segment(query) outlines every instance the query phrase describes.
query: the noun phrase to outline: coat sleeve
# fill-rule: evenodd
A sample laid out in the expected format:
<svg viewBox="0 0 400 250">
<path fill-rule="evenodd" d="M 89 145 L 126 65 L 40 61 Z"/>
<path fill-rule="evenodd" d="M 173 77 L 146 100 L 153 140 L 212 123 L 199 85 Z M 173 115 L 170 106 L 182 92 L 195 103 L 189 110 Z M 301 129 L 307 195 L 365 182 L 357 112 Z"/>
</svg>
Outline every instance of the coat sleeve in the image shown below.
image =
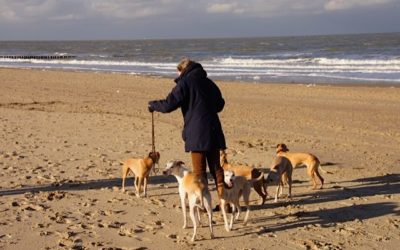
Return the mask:
<svg viewBox="0 0 400 250">
<path fill-rule="evenodd" d="M 216 105 L 217 113 L 221 112 L 223 110 L 225 103 L 224 99 L 223 98 L 220 90 L 217 85 L 215 85 L 216 89 Z"/>
<path fill-rule="evenodd" d="M 173 111 L 180 107 L 181 107 L 186 95 L 185 94 L 185 90 L 184 85 L 181 81 L 173 88 L 166 98 L 167 99 L 161 100 L 151 101 L 149 102 L 149 106 L 152 110 L 164 113 L 168 113 Z"/>
</svg>

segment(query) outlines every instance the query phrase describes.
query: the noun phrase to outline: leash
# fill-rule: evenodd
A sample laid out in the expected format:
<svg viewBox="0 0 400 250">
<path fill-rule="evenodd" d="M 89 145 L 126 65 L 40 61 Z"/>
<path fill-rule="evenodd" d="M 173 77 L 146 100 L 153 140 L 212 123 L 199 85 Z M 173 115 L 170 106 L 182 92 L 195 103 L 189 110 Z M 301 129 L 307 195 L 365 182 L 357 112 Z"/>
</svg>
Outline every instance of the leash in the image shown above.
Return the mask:
<svg viewBox="0 0 400 250">
<path fill-rule="evenodd" d="M 155 140 L 154 123 L 154 112 L 151 112 L 152 118 L 152 153 L 155 154 L 156 154 L 155 145 Z M 155 175 L 157 174 L 159 170 L 158 167 L 156 170 L 156 164 L 154 164 L 153 170 L 153 174 Z"/>
</svg>

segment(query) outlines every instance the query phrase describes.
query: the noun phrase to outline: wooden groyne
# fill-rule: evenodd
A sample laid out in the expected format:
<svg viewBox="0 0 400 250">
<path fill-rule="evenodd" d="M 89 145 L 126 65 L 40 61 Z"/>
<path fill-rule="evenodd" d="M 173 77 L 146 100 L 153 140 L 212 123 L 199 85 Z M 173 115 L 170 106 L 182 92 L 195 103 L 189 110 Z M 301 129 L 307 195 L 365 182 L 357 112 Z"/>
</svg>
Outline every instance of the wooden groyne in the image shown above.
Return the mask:
<svg viewBox="0 0 400 250">
<path fill-rule="evenodd" d="M 72 59 L 76 58 L 76 56 L 68 55 L 0 55 L 0 59 L 31 59 L 50 60 L 59 60 Z"/>
</svg>

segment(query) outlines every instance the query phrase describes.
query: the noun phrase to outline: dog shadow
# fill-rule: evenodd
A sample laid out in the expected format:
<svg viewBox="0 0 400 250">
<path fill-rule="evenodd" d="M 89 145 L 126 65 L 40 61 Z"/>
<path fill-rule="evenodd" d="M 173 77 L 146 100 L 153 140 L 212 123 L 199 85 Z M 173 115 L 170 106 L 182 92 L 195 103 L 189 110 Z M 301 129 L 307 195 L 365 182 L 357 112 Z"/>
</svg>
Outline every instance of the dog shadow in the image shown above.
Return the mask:
<svg viewBox="0 0 400 250">
<path fill-rule="evenodd" d="M 337 182 L 332 187 L 316 190 L 311 190 L 300 194 L 292 193 L 292 200 L 286 201 L 282 201 L 278 203 L 272 203 L 272 199 L 268 199 L 264 205 L 254 205 L 251 210 L 258 210 L 290 205 L 302 205 L 319 204 L 327 202 L 341 201 L 351 199 L 361 199 L 365 197 L 378 195 L 387 196 L 398 194 L 400 193 L 400 174 L 387 174 L 389 175 L 364 178 Z M 274 190 L 274 187 L 269 187 L 270 192 Z"/>
<path fill-rule="evenodd" d="M 337 223 L 343 223 L 356 220 L 364 221 L 364 220 L 392 214 L 399 216 L 400 212 L 396 203 L 392 202 L 378 202 L 380 203 L 366 204 L 360 204 L 336 208 L 312 211 L 300 211 L 292 214 L 269 217 L 258 218 L 256 223 L 266 223 L 264 227 L 256 233 L 259 234 L 263 234 L 271 232 L 277 232 L 295 228 L 304 227 L 310 225 L 316 225 L 323 228 L 332 227 Z M 283 220 L 289 217 L 293 217 L 298 220 L 288 222 Z M 277 222 L 271 222 L 274 217 L 277 219 L 284 219 Z"/>
<path fill-rule="evenodd" d="M 322 227 L 331 227 L 336 223 L 340 223 L 357 220 L 364 220 L 392 214 L 400 217 L 400 210 L 397 202 L 380 202 L 368 204 L 359 204 L 355 205 L 351 202 L 347 205 L 343 202 L 344 206 L 336 208 L 313 211 L 299 211 L 292 214 L 283 214 L 271 216 L 257 217 L 257 224 L 261 223 L 265 223 L 261 230 L 255 232 L 258 234 L 281 231 L 316 224 Z M 339 186 L 334 186 L 330 188 L 317 191 L 312 191 L 298 195 L 295 194 L 292 200 L 286 202 L 272 203 L 272 199 L 267 200 L 266 204 L 262 205 L 251 205 L 251 211 L 278 208 L 293 205 L 301 205 L 320 204 L 326 202 L 336 202 L 354 199 L 361 199 L 372 196 L 379 195 L 384 199 L 400 193 L 400 174 L 390 174 L 390 175 L 371 177 L 340 182 L 349 184 L 351 185 Z M 289 217 L 296 218 L 299 220 L 291 221 L 285 221 Z M 254 231 L 250 232 L 245 232 L 241 235 L 254 234 Z M 274 219 L 278 219 L 277 223 Z M 246 229 L 251 231 L 251 228 Z"/>
<path fill-rule="evenodd" d="M 23 187 L 19 188 L 7 189 L 0 190 L 0 196 L 18 195 L 30 192 L 34 193 L 41 192 L 67 191 L 81 191 L 98 189 L 118 187 L 121 187 L 122 179 L 120 178 L 115 178 L 111 179 L 107 179 L 82 181 L 77 180 L 64 183 L 54 183 L 46 185 L 30 186 Z M 176 182 L 175 177 L 169 176 L 158 175 L 156 176 L 150 176 L 149 181 L 150 185 L 154 185 L 172 183 Z M 127 178 L 126 183 L 127 186 L 133 186 L 133 178 Z M 150 188 L 157 188 L 156 186 Z"/>
</svg>

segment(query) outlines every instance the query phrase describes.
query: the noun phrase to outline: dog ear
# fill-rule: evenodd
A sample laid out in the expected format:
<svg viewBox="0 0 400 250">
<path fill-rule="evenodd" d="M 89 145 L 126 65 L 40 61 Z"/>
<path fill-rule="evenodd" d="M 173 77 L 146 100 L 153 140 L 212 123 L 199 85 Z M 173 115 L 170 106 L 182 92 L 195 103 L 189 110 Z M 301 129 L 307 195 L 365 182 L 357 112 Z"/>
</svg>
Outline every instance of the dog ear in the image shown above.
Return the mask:
<svg viewBox="0 0 400 250">
<path fill-rule="evenodd" d="M 177 161 L 176 164 L 180 166 L 184 166 L 186 164 L 182 161 Z"/>
</svg>

